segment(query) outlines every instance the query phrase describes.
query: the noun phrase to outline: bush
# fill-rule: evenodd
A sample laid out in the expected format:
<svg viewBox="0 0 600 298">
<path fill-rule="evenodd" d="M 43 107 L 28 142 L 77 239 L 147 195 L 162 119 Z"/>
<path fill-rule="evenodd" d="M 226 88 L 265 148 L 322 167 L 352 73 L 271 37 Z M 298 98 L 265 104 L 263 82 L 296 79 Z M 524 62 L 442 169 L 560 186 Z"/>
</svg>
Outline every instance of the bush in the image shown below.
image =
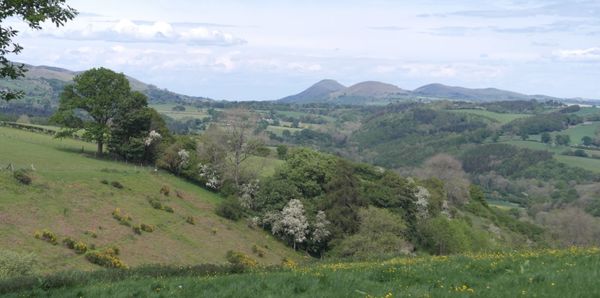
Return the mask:
<svg viewBox="0 0 600 298">
<path fill-rule="evenodd" d="M 226 258 L 228 262 L 235 266 L 238 266 L 244 269 L 249 268 L 254 268 L 258 265 L 257 261 L 253 259 L 247 255 L 243 253 L 229 250 L 226 254 Z"/>
<path fill-rule="evenodd" d="M 132 220 L 131 216 L 130 216 L 126 214 L 122 214 L 120 208 L 116 208 L 112 213 L 113 218 L 114 218 L 119 221 L 120 224 L 127 226 L 131 226 L 131 222 Z"/>
<path fill-rule="evenodd" d="M 135 234 L 141 235 L 142 234 L 142 230 L 140 225 L 134 225 L 132 228 Z"/>
<path fill-rule="evenodd" d="M 0 279 L 11 278 L 26 276 L 32 274 L 35 270 L 38 262 L 33 254 L 28 254 L 20 253 L 4 250 L 0 250 Z"/>
<path fill-rule="evenodd" d="M 142 231 L 150 233 L 154 231 L 155 229 L 155 227 L 154 226 L 142 223 L 140 226 Z"/>
<path fill-rule="evenodd" d="M 240 219 L 243 215 L 243 208 L 237 199 L 233 197 L 230 197 L 220 202 L 216 209 L 216 214 L 222 217 L 232 220 L 236 221 Z"/>
<path fill-rule="evenodd" d="M 109 268 L 115 268 L 126 269 L 129 267 L 117 257 L 119 253 L 118 249 L 116 250 L 113 248 L 109 248 L 102 251 L 96 251 L 88 252 L 85 256 L 88 261 L 94 264 Z"/>
<path fill-rule="evenodd" d="M 123 189 L 124 187 L 121 183 L 117 181 L 113 181 L 112 183 L 111 181 L 111 185 L 116 188 L 119 189 Z"/>
<path fill-rule="evenodd" d="M 195 221 L 194 217 L 190 216 L 186 217 L 186 222 L 192 225 L 195 225 Z"/>
<path fill-rule="evenodd" d="M 103 179 L 99 182 L 102 184 L 107 185 L 109 184 L 109 181 L 105 179 Z"/>
<path fill-rule="evenodd" d="M 96 233 L 92 231 L 88 230 L 84 232 L 84 234 L 90 236 L 92 238 L 96 238 L 98 237 Z"/>
<path fill-rule="evenodd" d="M 288 257 L 285 257 L 282 259 L 281 266 L 284 268 L 288 269 L 292 269 L 296 267 L 298 267 L 297 266 L 296 262 L 292 260 L 287 258 Z"/>
<path fill-rule="evenodd" d="M 34 237 L 37 239 L 39 239 L 50 243 L 54 245 L 56 245 L 58 244 L 58 240 L 56 235 L 52 232 L 48 230 L 45 230 L 41 231 L 37 231 L 34 233 Z"/>
<path fill-rule="evenodd" d="M 154 209 L 161 210 L 171 213 L 174 213 L 174 209 L 172 207 L 164 205 L 157 199 L 155 198 L 149 198 L 148 201 L 149 203 Z"/>
<path fill-rule="evenodd" d="M 169 196 L 170 192 L 170 187 L 167 185 L 163 185 L 160 190 L 160 194 L 164 195 L 165 196 Z"/>
<path fill-rule="evenodd" d="M 31 184 L 32 180 L 28 170 L 20 169 L 13 172 L 13 177 L 22 184 L 27 185 Z"/>
<path fill-rule="evenodd" d="M 255 245 L 252 246 L 252 249 L 253 253 L 257 254 L 261 258 L 265 256 L 265 251 L 261 248 L 255 244 Z"/>
</svg>

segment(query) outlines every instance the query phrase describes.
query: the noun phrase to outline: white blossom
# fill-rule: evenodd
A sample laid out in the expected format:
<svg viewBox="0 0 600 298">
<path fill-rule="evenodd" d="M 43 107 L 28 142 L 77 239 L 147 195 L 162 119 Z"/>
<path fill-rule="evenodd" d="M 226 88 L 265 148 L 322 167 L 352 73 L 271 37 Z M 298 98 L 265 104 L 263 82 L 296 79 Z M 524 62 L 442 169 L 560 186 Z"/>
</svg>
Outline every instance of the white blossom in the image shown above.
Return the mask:
<svg viewBox="0 0 600 298">
<path fill-rule="evenodd" d="M 179 160 L 179 168 L 182 168 L 186 166 L 189 162 L 190 156 L 188 151 L 184 149 L 182 149 L 178 152 Z"/>
<path fill-rule="evenodd" d="M 161 139 L 162 137 L 159 133 L 154 130 L 151 130 L 148 135 L 144 140 L 144 142 L 145 146 L 149 146 L 156 141 Z"/>
<path fill-rule="evenodd" d="M 417 191 L 415 192 L 415 196 L 418 200 L 415 202 L 417 210 L 417 216 L 422 219 L 426 219 L 428 216 L 428 210 L 429 200 L 431 196 L 429 192 L 426 188 L 421 186 L 417 186 Z"/>
<path fill-rule="evenodd" d="M 322 242 L 326 240 L 331 234 L 331 232 L 327 229 L 330 224 L 331 223 L 327 220 L 326 215 L 324 211 L 318 211 L 316 217 L 314 226 L 314 230 L 312 236 L 312 240 L 316 242 Z"/>
<path fill-rule="evenodd" d="M 272 234 L 279 235 L 286 237 L 291 237 L 293 241 L 295 250 L 297 243 L 301 243 L 305 241 L 308 230 L 308 222 L 304 214 L 304 208 L 302 202 L 296 199 L 291 199 L 281 212 L 279 219 L 274 221 L 272 227 Z"/>
</svg>

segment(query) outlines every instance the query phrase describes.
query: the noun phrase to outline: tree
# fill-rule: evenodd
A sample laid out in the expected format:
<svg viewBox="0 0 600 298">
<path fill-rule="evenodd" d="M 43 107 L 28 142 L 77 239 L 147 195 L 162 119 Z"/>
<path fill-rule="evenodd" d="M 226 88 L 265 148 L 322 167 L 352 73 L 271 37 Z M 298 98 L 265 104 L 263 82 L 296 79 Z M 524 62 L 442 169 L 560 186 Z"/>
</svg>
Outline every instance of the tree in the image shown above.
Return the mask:
<svg viewBox="0 0 600 298">
<path fill-rule="evenodd" d="M 288 147 L 285 145 L 279 145 L 278 144 L 277 149 L 278 158 L 283 160 L 284 159 L 286 158 L 288 150 Z"/>
<path fill-rule="evenodd" d="M 273 234 L 282 236 L 282 237 L 290 239 L 293 243 L 294 250 L 296 248 L 298 243 L 301 243 L 305 241 L 308 230 L 308 222 L 304 214 L 304 207 L 300 200 L 292 199 L 288 203 L 283 209 L 278 220 L 275 221 L 272 226 L 272 230 Z"/>
<path fill-rule="evenodd" d="M 556 135 L 555 139 L 557 144 L 558 145 L 562 145 L 566 146 L 569 145 L 570 141 L 570 136 L 568 135 Z"/>
<path fill-rule="evenodd" d="M 317 246 L 319 253 L 323 250 L 323 247 L 327 242 L 330 237 L 331 233 L 328 227 L 331 223 L 327 220 L 326 215 L 324 211 L 318 211 L 315 218 L 315 222 L 313 226 L 313 230 L 311 239 L 315 246 Z"/>
<path fill-rule="evenodd" d="M 541 134 L 541 139 L 542 143 L 547 144 L 551 143 L 552 141 L 552 136 L 547 132 L 545 132 Z"/>
<path fill-rule="evenodd" d="M 65 5 L 65 0 L 39 0 L 35 1 L 29 0 L 16 0 L 6 1 L 0 1 L 0 22 L 10 17 L 14 17 L 22 19 L 31 28 L 37 30 L 42 29 L 41 24 L 48 20 L 56 25 L 57 27 L 62 25 L 76 16 L 77 11 L 69 6 Z M 19 54 L 24 48 L 11 40 L 17 36 L 18 31 L 9 26 L 7 27 L 0 25 L 0 78 L 16 79 L 23 76 L 26 70 L 24 65 L 16 65 L 9 61 L 5 56 L 11 54 Z M 8 101 L 19 98 L 23 96 L 23 92 L 5 89 L 0 91 L 0 100 Z"/>
<path fill-rule="evenodd" d="M 97 155 L 103 155 L 103 146 L 110 139 L 111 126 L 117 116 L 129 115 L 128 108 L 137 102 L 146 100 L 144 96 L 136 92 L 132 92 L 128 81 L 124 74 L 119 74 L 105 68 L 94 68 L 76 76 L 73 84 L 66 86 L 61 94 L 59 108 L 52 120 L 67 127 L 58 136 L 63 136 L 71 134 L 76 130 L 84 129 L 83 137 L 87 140 L 97 142 Z M 143 105 L 141 102 L 136 105 Z"/>
<path fill-rule="evenodd" d="M 593 144 L 593 140 L 592 138 L 588 136 L 584 136 L 581 140 L 583 145 L 588 146 L 592 145 Z"/>
<path fill-rule="evenodd" d="M 424 175 L 427 178 L 438 178 L 444 182 L 444 189 L 446 190 L 448 198 L 452 203 L 460 205 L 467 203 L 469 199 L 469 190 L 468 190 L 470 183 L 463 169 L 462 163 L 450 155 L 444 154 L 439 154 L 432 157 L 425 162 Z"/>
<path fill-rule="evenodd" d="M 231 166 L 231 174 L 234 180 L 235 186 L 239 188 L 242 182 L 241 180 L 242 162 L 244 161 L 262 145 L 261 143 L 256 140 L 250 140 L 248 136 L 249 132 L 255 125 L 256 121 L 249 111 L 242 109 L 236 109 L 226 112 L 226 143 L 229 153 L 227 157 Z"/>
</svg>

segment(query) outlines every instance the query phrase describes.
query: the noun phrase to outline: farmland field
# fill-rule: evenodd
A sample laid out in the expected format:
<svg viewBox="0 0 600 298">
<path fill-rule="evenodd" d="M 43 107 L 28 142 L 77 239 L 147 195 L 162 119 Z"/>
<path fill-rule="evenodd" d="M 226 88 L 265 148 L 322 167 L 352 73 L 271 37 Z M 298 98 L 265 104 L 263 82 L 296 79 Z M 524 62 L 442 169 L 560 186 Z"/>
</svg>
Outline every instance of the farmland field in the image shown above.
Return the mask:
<svg viewBox="0 0 600 298">
<path fill-rule="evenodd" d="M 199 119 L 203 119 L 209 117 L 208 113 L 201 109 L 191 106 L 185 105 L 186 111 L 173 111 L 172 108 L 178 105 L 173 104 L 157 104 L 155 105 L 151 105 L 151 107 L 157 110 L 160 114 L 164 114 L 172 118 L 177 119 L 190 118 Z"/>
<path fill-rule="evenodd" d="M 532 115 L 526 114 L 500 113 L 498 113 L 484 110 L 470 109 L 463 109 L 459 110 L 450 110 L 458 113 L 465 113 L 477 115 L 502 124 L 505 124 L 512 121 L 516 119 L 523 118 L 531 116 Z"/>
</svg>

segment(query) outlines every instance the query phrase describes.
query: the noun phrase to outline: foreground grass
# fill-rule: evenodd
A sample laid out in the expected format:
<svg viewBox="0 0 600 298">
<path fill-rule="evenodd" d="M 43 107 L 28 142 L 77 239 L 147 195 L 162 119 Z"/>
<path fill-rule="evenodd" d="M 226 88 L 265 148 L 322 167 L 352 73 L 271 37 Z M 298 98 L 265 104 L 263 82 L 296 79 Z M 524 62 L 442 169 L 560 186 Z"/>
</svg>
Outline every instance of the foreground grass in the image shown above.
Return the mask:
<svg viewBox="0 0 600 298">
<path fill-rule="evenodd" d="M 285 270 L 258 270 L 251 273 L 223 275 L 194 275 L 167 277 L 151 277 L 133 276 L 117 282 L 98 281 L 93 283 L 48 290 L 36 289 L 12 293 L 8 297 L 29 296 L 74 297 L 163 297 L 167 296 L 188 297 L 396 297 L 463 297 L 467 296 L 490 297 L 599 297 L 600 291 L 597 282 L 600 275 L 600 250 L 596 248 L 572 248 L 564 250 L 548 250 L 432 257 L 397 258 L 385 261 L 334 263 L 325 263 Z"/>
</svg>

